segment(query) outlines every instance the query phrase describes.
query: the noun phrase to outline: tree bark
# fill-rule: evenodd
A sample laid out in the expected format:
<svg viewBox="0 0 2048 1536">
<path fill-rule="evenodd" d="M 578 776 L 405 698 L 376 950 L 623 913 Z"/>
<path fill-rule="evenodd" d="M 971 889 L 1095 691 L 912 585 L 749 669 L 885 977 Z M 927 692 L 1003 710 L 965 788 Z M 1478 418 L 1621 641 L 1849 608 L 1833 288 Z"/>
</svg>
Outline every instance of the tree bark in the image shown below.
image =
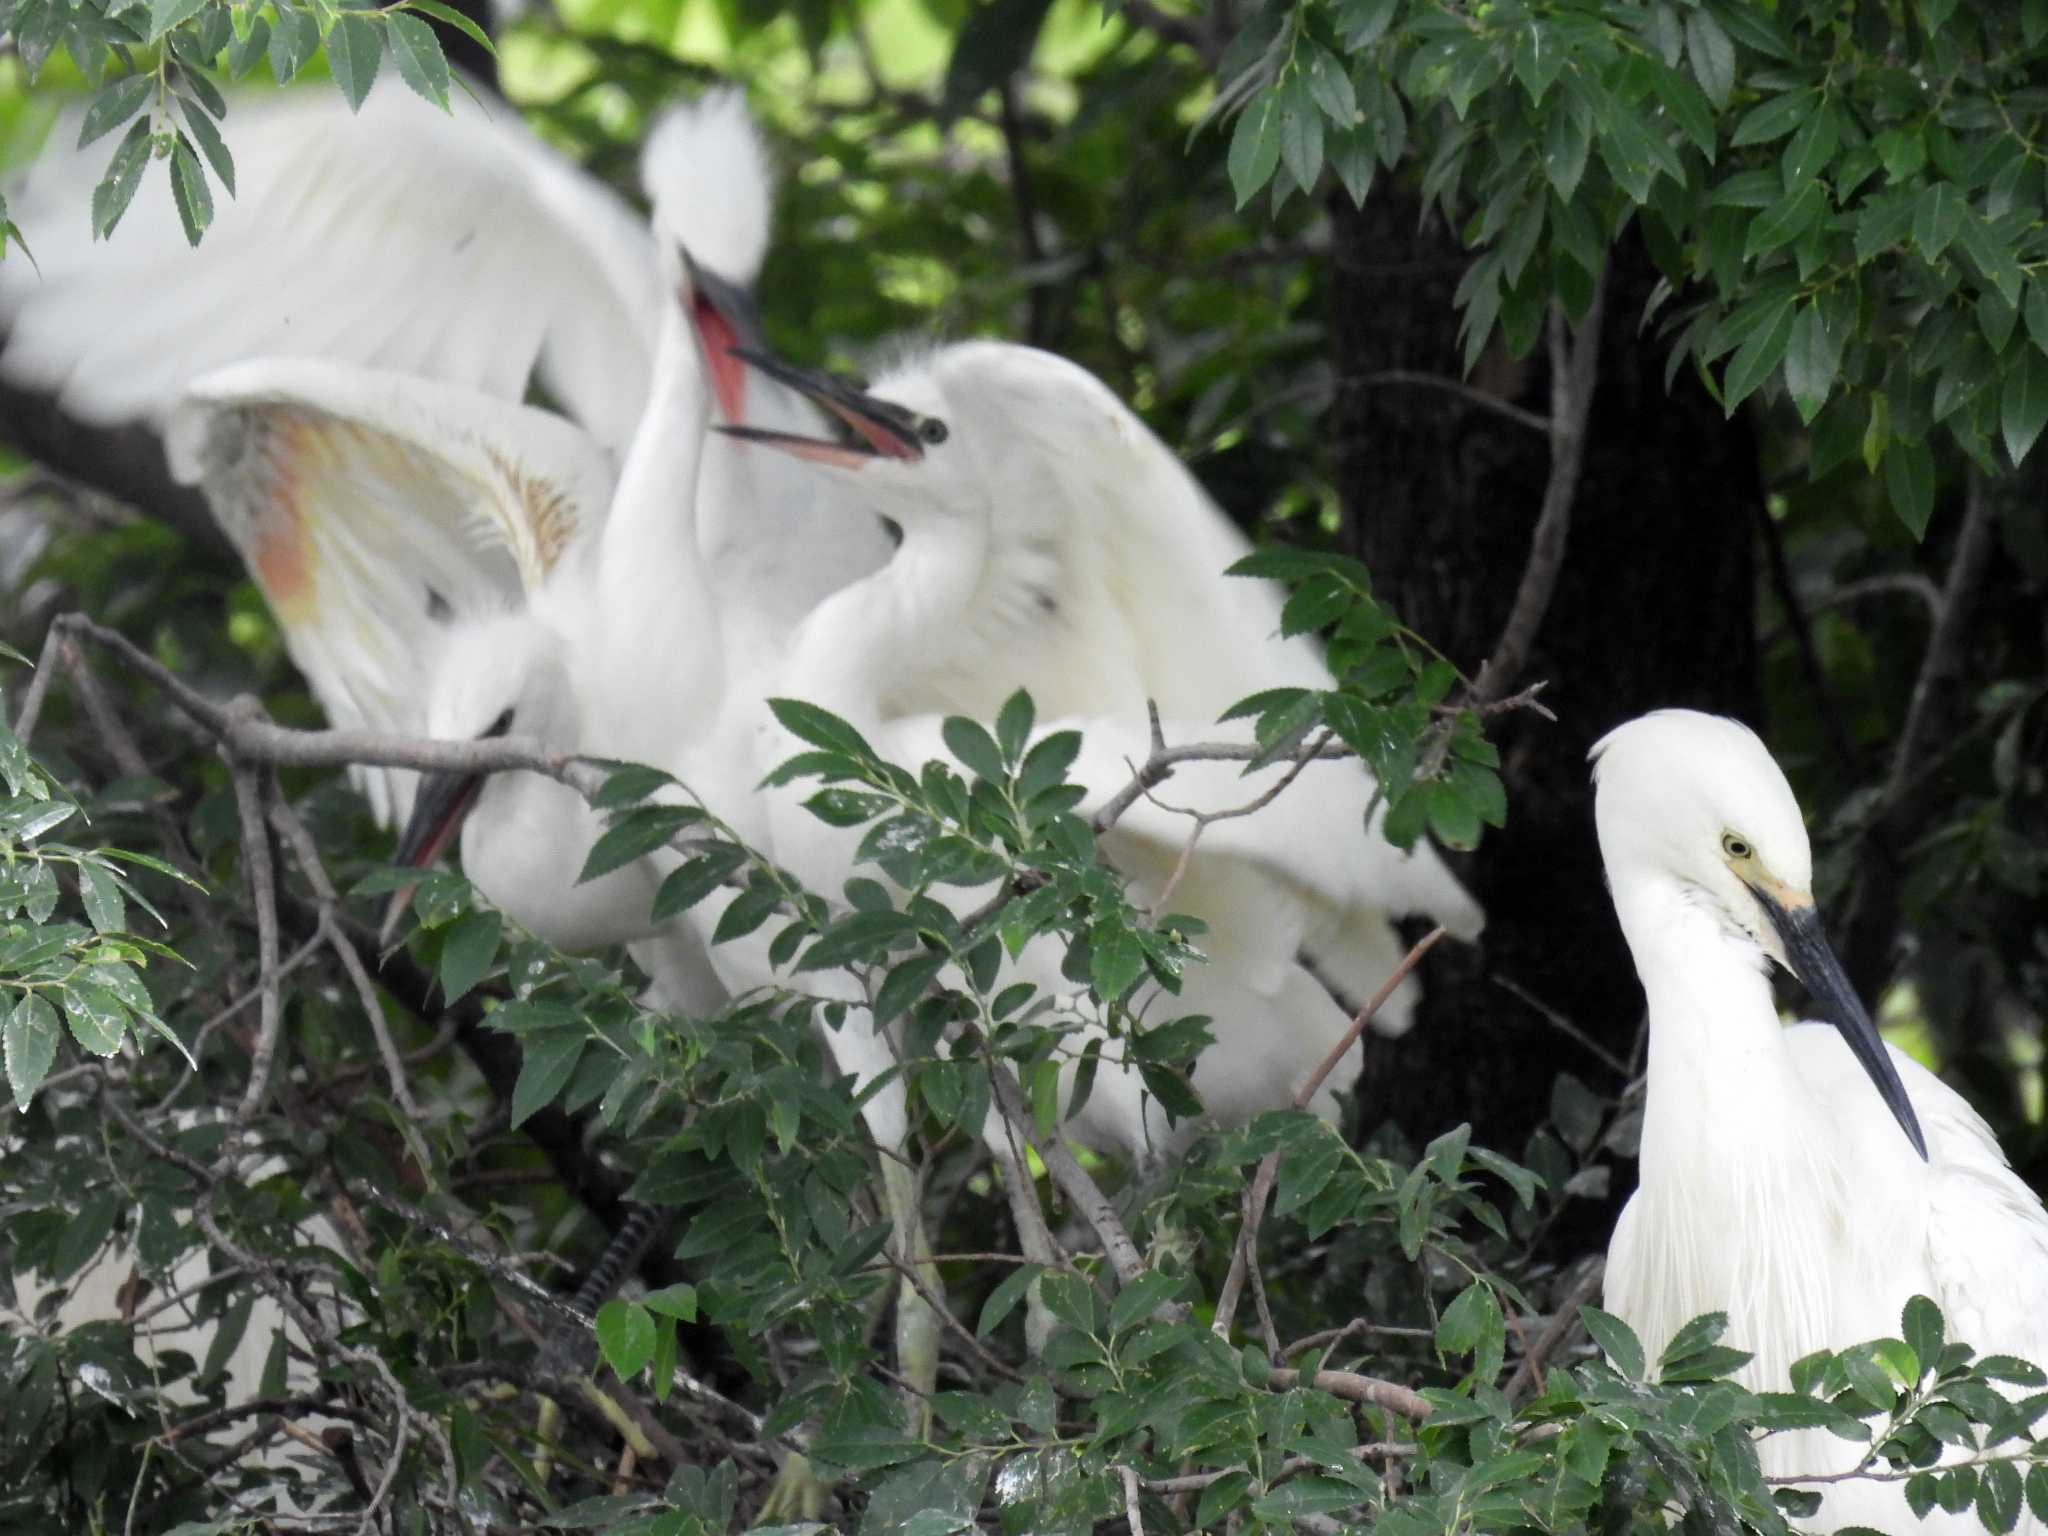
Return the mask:
<svg viewBox="0 0 2048 1536">
<path fill-rule="evenodd" d="M 1489 929 L 1477 950 L 1440 949 L 1423 974 L 1425 1000 L 1417 1028 L 1400 1042 L 1370 1042 L 1364 1090 L 1368 1125 L 1391 1119 L 1418 1141 L 1469 1119 L 1482 1142 L 1515 1156 L 1546 1115 L 1554 1076 L 1568 1069 L 1604 1093 L 1621 1087 L 1617 1072 L 1509 988 L 1520 988 L 1617 1057 L 1628 1057 L 1643 1015 L 1642 995 L 1608 900 L 1592 820 L 1586 751 L 1610 728 L 1649 709 L 1687 705 L 1759 723 L 1752 538 L 1761 492 L 1753 438 L 1742 420 L 1730 421 L 1688 372 L 1665 391 L 1663 349 L 1636 328 L 1656 275 L 1639 244 L 1627 238 L 1611 256 L 1599 369 L 1563 568 L 1525 671 L 1509 688 L 1544 678 L 1556 724 L 1524 711 L 1492 722 L 1509 801 L 1508 826 L 1489 834 L 1460 871 L 1489 914 Z M 1371 567 L 1379 596 L 1473 676 L 1495 646 L 1521 576 L 1549 467 L 1546 437 L 1525 423 L 1437 388 L 1359 382 L 1390 371 L 1462 377 L 1453 293 L 1469 259 L 1436 215 L 1419 221 L 1413 197 L 1388 187 L 1360 210 L 1333 198 L 1332 340 L 1338 377 L 1338 482 L 1348 547 Z M 1520 363 L 1492 352 L 1473 370 L 1472 386 L 1541 415 L 1548 411 L 1548 367 L 1539 348 Z"/>
</svg>

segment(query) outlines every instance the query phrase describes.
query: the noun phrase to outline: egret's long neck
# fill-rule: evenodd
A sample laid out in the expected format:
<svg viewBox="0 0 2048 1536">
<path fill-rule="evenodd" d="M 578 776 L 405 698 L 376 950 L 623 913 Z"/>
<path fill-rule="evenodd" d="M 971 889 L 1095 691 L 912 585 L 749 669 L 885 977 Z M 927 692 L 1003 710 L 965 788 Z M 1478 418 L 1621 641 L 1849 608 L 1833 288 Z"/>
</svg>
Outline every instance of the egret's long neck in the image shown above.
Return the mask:
<svg viewBox="0 0 2048 1536">
<path fill-rule="evenodd" d="M 696 524 L 699 481 L 709 417 L 709 389 L 679 304 L 672 301 L 665 308 L 647 405 L 625 460 L 601 544 L 584 617 L 583 674 L 603 703 L 592 708 L 584 749 L 662 765 L 691 723 L 716 706 L 724 680 L 714 589 L 700 553 Z"/>
<path fill-rule="evenodd" d="M 1667 875 L 1609 868 L 1614 901 L 1647 997 L 1651 1033 L 1635 1241 L 1641 1256 L 1619 1294 L 1610 1288 L 1610 1306 L 1635 1327 L 1653 1353 L 1692 1316 L 1720 1309 L 1732 1317 L 1728 1341 L 1758 1354 L 1744 1378 L 1779 1389 L 1791 1359 L 1822 1342 L 1829 1289 L 1824 1218 L 1840 1175 L 1829 1159 L 1821 1114 L 1787 1047 L 1760 958 L 1708 902 Z"/>
</svg>

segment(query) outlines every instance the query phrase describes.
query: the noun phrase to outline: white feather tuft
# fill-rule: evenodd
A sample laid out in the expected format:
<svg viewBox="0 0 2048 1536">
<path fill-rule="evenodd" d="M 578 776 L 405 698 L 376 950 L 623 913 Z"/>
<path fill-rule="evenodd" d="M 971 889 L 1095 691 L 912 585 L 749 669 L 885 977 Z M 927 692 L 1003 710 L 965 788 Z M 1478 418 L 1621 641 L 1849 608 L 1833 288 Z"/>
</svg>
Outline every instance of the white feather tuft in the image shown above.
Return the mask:
<svg viewBox="0 0 2048 1536">
<path fill-rule="evenodd" d="M 729 281 L 749 286 L 758 274 L 769 240 L 774 180 L 769 151 L 739 89 L 731 88 L 708 93 L 696 102 L 668 110 L 647 138 L 641 157 L 641 184 L 654 208 L 657 225 L 674 233 L 700 265 Z"/>
</svg>

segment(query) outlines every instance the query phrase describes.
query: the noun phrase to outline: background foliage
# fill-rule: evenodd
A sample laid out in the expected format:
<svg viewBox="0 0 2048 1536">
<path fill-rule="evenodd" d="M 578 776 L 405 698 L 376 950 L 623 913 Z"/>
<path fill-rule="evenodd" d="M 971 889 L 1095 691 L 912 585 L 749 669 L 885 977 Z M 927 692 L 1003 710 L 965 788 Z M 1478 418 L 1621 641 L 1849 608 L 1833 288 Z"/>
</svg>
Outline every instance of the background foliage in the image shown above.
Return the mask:
<svg viewBox="0 0 2048 1536">
<path fill-rule="evenodd" d="M 421 890 L 415 930 L 375 981 L 419 1116 L 399 1103 L 335 931 L 367 960 L 384 844 L 338 776 L 286 770 L 271 797 L 304 823 L 325 870 L 271 837 L 289 1059 L 276 1103 L 237 1123 L 260 1011 L 252 849 L 228 767 L 143 678 L 79 636 L 42 650 L 53 614 L 94 613 L 213 697 L 251 691 L 283 722 L 318 723 L 252 590 L 214 550 L 10 459 L 0 515 L 0 634 L 56 669 L 27 752 L 0 733 L 0 998 L 10 1075 L 41 1086 L 1 1131 L 8 1258 L 17 1280 L 63 1283 L 104 1251 L 173 1292 L 181 1258 L 218 1277 L 185 1298 L 221 1345 L 136 1350 L 151 1307 L 47 1341 L 11 1312 L 0 1351 L 5 1521 L 48 1531 L 249 1523 L 282 1482 L 344 1524 L 379 1501 L 403 1527 L 724 1531 L 752 1516 L 794 1434 L 841 1487 L 820 1512 L 847 1530 L 1494 1529 L 1611 1527 L 1676 1498 L 1707 1523 L 1774 1530 L 1803 1500 L 1763 1485 L 1743 1431 L 1890 1415 L 1871 1438 L 1918 1507 L 1975 1508 L 1993 1531 L 2048 1503 L 2028 1428 L 1985 1383 L 2037 1384 L 2023 1365 L 1966 1357 L 1924 1306 L 1893 1339 L 1803 1365 L 1793 1393 L 1759 1400 L 1720 1379 L 1739 1362 L 1707 1323 L 1671 1347 L 1657 1383 L 1625 1329 L 1582 1304 L 1634 1151 L 1637 994 L 1621 969 L 1602 1012 L 1523 1026 L 1509 1070 L 1542 1083 L 1542 1125 L 1499 1115 L 1474 1082 L 1460 1111 L 1423 1128 L 1360 1114 L 1341 1137 L 1297 1114 L 1206 1138 L 1156 1185 L 1090 1160 L 1151 1265 L 1118 1285 L 1082 1214 L 1058 1196 L 1054 1230 L 1082 1260 L 1043 1285 L 1057 1327 L 1039 1363 L 1023 1347 L 1024 1268 L 971 1129 L 1000 1062 L 1042 1111 L 1049 1049 L 987 988 L 925 996 L 936 958 L 984 943 L 925 906 L 833 916 L 759 869 L 755 918 L 911 1006 L 928 1201 L 954 1317 L 931 1421 L 906 1425 L 875 1313 L 893 1290 L 860 1122 L 824 1076 L 810 998 L 760 999 L 720 1020 L 648 1018 L 618 956 L 562 960 L 509 929 L 450 875 Z M 719 74 L 747 81 L 791 168 L 762 294 L 772 337 L 798 354 L 861 363 L 905 333 L 1028 338 L 1093 367 L 1179 448 L 1226 507 L 1277 545 L 1355 554 L 1381 504 L 1336 489 L 1373 448 L 1336 430 L 1366 362 L 1345 353 L 1351 196 L 1395 207 L 1457 253 L 1440 322 L 1468 379 L 1380 380 L 1452 413 L 1554 410 L 1546 314 L 1586 321 L 1609 273 L 1604 332 L 1682 390 L 1700 375 L 1757 469 L 1753 610 L 1760 720 L 1814 818 L 1823 902 L 1850 919 L 1851 961 L 1893 1032 L 1965 1085 L 2036 1180 L 2044 1169 L 2040 1070 L 2048 521 L 2031 451 L 2048 415 L 2042 4 L 1541 4 L 1357 0 L 1172 12 L 1132 0 L 1114 18 L 1069 0 L 765 4 L 596 0 L 494 26 L 496 70 L 442 7 L 0 0 L 0 166 L 27 158 L 65 93 L 90 93 L 110 161 L 103 224 L 142 175 L 169 175 L 195 238 L 232 182 L 232 83 L 326 71 L 358 95 L 379 67 L 445 93 L 436 35 L 598 172 L 627 182 L 636 138 L 661 99 Z M 1011 920 L 1083 937 L 1075 977 L 1112 1000 L 1138 966 L 1171 972 L 1175 940 L 1127 909 L 1075 838 L 1034 843 L 1056 893 Z M 996 721 L 939 781 L 843 754 L 830 768 L 1005 865 L 1065 809 L 1017 825 L 964 793 L 1035 772 Z M 1416 743 L 1455 674 L 1365 669 L 1402 584 L 1286 554 L 1305 621 L 1365 637 L 1351 689 Z M 1507 856 L 1521 816 L 1529 720 L 1505 729 L 1506 828 L 1491 789 L 1424 790 L 1406 815 L 1484 861 Z M 1247 1180 L 1268 1154 L 1279 1169 L 1261 1252 L 1265 1318 L 1211 1333 Z M 636 1209 L 663 1223 L 632 1287 L 586 1322 L 558 1310 Z M 1504 614 L 1487 609 L 1425 635 L 1470 677 L 1490 653 Z M 1983 1430 L 2018 1459 L 1931 1473 L 1935 1452 Z M 586 1377 L 665 1434 L 628 1457 Z M 1140 1037 L 1162 1096 L 1196 1036 L 1170 1027 Z M 1473 1026 L 1510 1008 L 1499 985 L 1459 988 L 1423 975 Z M 1528 676 L 1545 665 L 1604 615 L 1556 607 Z M 1284 736 L 1348 716 L 1273 699 L 1268 724 Z M 216 1379 L 243 1329 L 261 1363 L 246 1394 Z M 1373 1043 L 1366 1103 L 1418 1046 Z M 645 782 L 613 781 L 621 827 L 646 829 Z M 987 1025 L 988 1056 L 953 1053 L 944 1031 L 965 1016 Z M 296 1358 L 259 1293 L 306 1309 Z M 554 1452 L 538 1450 L 539 1393 L 565 1404 Z M 1579 540 L 1566 561 L 1625 567 L 1630 550 Z M 1492 772 L 1468 715 L 1455 760 Z M 1647 268 L 1642 300 L 1612 303 L 1629 261 Z"/>
</svg>

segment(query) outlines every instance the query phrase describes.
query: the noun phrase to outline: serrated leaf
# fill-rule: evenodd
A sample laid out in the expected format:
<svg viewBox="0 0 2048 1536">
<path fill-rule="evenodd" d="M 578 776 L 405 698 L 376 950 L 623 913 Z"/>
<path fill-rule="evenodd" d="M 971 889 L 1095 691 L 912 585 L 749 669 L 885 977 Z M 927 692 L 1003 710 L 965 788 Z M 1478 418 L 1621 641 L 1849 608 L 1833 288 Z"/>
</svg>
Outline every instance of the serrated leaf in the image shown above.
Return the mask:
<svg viewBox="0 0 2048 1536">
<path fill-rule="evenodd" d="M 193 140 L 197 145 L 230 197 L 235 195 L 235 169 L 232 157 L 213 119 L 204 111 L 187 102 L 183 104 L 185 119 Z"/>
<path fill-rule="evenodd" d="M 1042 1266 L 1028 1263 L 1017 1266 L 996 1286 L 985 1302 L 976 1326 L 977 1337 L 986 1338 L 1009 1314 L 1023 1298 L 1030 1287 L 1044 1271 Z"/>
<path fill-rule="evenodd" d="M 319 50 L 321 40 L 318 25 L 309 11 L 290 5 L 278 6 L 269 41 L 268 56 L 273 76 L 279 85 L 289 83 Z"/>
<path fill-rule="evenodd" d="M 1788 297 L 1773 302 L 1759 319 L 1728 365 L 1723 383 L 1724 407 L 1731 415 L 1739 403 L 1766 381 L 1783 360 L 1790 341 L 1794 316 L 1794 300 Z"/>
<path fill-rule="evenodd" d="M 636 807 L 615 819 L 598 838 L 585 860 L 576 883 L 583 884 L 620 868 L 665 845 L 682 829 L 704 819 L 704 811 L 694 806 L 653 805 Z"/>
<path fill-rule="evenodd" d="M 1901 438 L 1893 440 L 1885 456 L 1884 469 L 1887 488 L 1894 511 L 1917 540 L 1923 538 L 1933 510 L 1935 486 L 1934 466 L 1931 451 L 1924 442 Z"/>
<path fill-rule="evenodd" d="M 439 976 L 445 1002 L 451 1005 L 466 995 L 489 970 L 496 958 L 502 932 L 502 920 L 498 911 L 476 910 L 462 916 L 444 930 L 439 965 Z"/>
<path fill-rule="evenodd" d="M 722 884 L 727 876 L 747 862 L 747 851 L 737 844 L 722 844 L 687 861 L 665 877 L 656 895 L 650 916 L 652 920 L 658 922 L 692 908 Z"/>
<path fill-rule="evenodd" d="M 1718 21 L 1705 8 L 1689 12 L 1685 24 L 1686 55 L 1699 86 L 1716 109 L 1725 109 L 1733 90 L 1736 58 L 1733 43 Z"/>
<path fill-rule="evenodd" d="M 497 53 L 495 45 L 487 32 L 472 19 L 439 0 L 406 0 L 406 8 L 423 13 L 459 30 L 485 50 L 490 56 L 495 57 Z"/>
<path fill-rule="evenodd" d="M 187 242 L 196 248 L 213 219 L 212 198 L 203 167 L 188 137 L 180 131 L 172 148 L 170 170 L 174 201 Z"/>
<path fill-rule="evenodd" d="M 1175 1298 L 1183 1287 L 1185 1278 L 1148 1269 L 1134 1277 L 1120 1289 L 1110 1308 L 1110 1331 L 1114 1334 L 1127 1330 Z"/>
<path fill-rule="evenodd" d="M 84 148 L 130 119 L 150 99 L 155 82 L 149 75 L 131 75 L 107 86 L 95 96 L 83 117 L 76 147 Z"/>
<path fill-rule="evenodd" d="M 1982 1468 L 1976 1499 L 1976 1509 L 1981 1525 L 1996 1536 L 2004 1536 L 2015 1528 L 2023 1506 L 2022 1479 L 2020 1471 L 2010 1461 L 1996 1461 Z"/>
<path fill-rule="evenodd" d="M 209 0 L 150 0 L 150 14 L 147 40 L 153 43 L 158 41 L 168 32 L 199 12 Z"/>
<path fill-rule="evenodd" d="M 419 96 L 447 110 L 451 77 L 439 40 L 426 22 L 401 10 L 388 14 L 389 46 L 402 80 Z"/>
<path fill-rule="evenodd" d="M 1489 1331 L 1503 1325 L 1499 1304 L 1490 1287 L 1481 1281 L 1473 1281 L 1441 1312 L 1434 1336 L 1435 1347 L 1443 1355 L 1469 1354 L 1478 1347 Z"/>
<path fill-rule="evenodd" d="M 125 927 L 125 903 L 119 885 L 107 871 L 89 863 L 80 864 L 78 872 L 81 899 L 88 917 L 96 931 L 103 934 L 121 932 Z"/>
<path fill-rule="evenodd" d="M 1930 186 L 1915 199 L 1912 229 L 1914 243 L 1923 259 L 1931 263 L 1936 261 L 1960 231 L 1964 214 L 1964 200 L 1955 187 L 1945 181 Z"/>
<path fill-rule="evenodd" d="M 514 1088 L 510 1124 L 515 1129 L 533 1114 L 551 1102 L 568 1084 L 587 1044 L 587 1037 L 579 1031 L 559 1031 L 528 1037 L 523 1043 L 522 1067 Z"/>
<path fill-rule="evenodd" d="M 831 712 L 800 700 L 773 697 L 767 703 L 783 728 L 810 745 L 864 759 L 872 759 L 875 754 L 863 736 L 847 722 Z"/>
<path fill-rule="evenodd" d="M 1633 1330 L 1619 1318 L 1601 1309 L 1583 1305 L 1579 1310 L 1581 1318 L 1595 1342 L 1620 1374 L 1630 1380 L 1642 1380 L 1646 1367 L 1645 1351 Z"/>
<path fill-rule="evenodd" d="M 1842 337 L 1831 336 L 1821 306 L 1809 303 L 1798 311 L 1784 361 L 1786 384 L 1803 422 L 1810 425 L 1826 402 L 1839 368 Z"/>
<path fill-rule="evenodd" d="M 126 1032 L 128 1011 L 114 994 L 102 986 L 74 978 L 66 984 L 61 994 L 64 1017 L 74 1039 L 89 1052 L 102 1057 L 110 1057 L 118 1051 Z"/>
<path fill-rule="evenodd" d="M 613 1298 L 598 1309 L 594 1326 L 597 1340 L 606 1362 L 623 1381 L 630 1381 L 652 1360 L 656 1345 L 656 1325 L 652 1314 L 641 1304 Z"/>
<path fill-rule="evenodd" d="M 1228 152 L 1227 163 L 1237 207 L 1241 209 L 1271 178 L 1279 163 L 1280 151 L 1280 99 L 1278 90 L 1268 88 L 1257 95 L 1239 116 Z"/>
<path fill-rule="evenodd" d="M 24 993 L 9 1013 L 0 1043 L 4 1048 L 6 1073 L 17 1109 L 26 1110 L 54 1060 L 61 1031 L 56 1011 L 37 993 Z"/>
<path fill-rule="evenodd" d="M 332 74 L 352 111 L 359 111 L 376 79 L 385 43 L 385 35 L 379 27 L 360 13 L 348 12 L 338 18 L 326 39 L 326 52 Z"/>
<path fill-rule="evenodd" d="M 132 124 L 111 158 L 107 169 L 92 195 L 92 226 L 97 238 L 104 239 L 111 235 L 132 200 L 148 158 L 150 143 L 150 126 L 148 118 L 138 118 Z"/>
</svg>

